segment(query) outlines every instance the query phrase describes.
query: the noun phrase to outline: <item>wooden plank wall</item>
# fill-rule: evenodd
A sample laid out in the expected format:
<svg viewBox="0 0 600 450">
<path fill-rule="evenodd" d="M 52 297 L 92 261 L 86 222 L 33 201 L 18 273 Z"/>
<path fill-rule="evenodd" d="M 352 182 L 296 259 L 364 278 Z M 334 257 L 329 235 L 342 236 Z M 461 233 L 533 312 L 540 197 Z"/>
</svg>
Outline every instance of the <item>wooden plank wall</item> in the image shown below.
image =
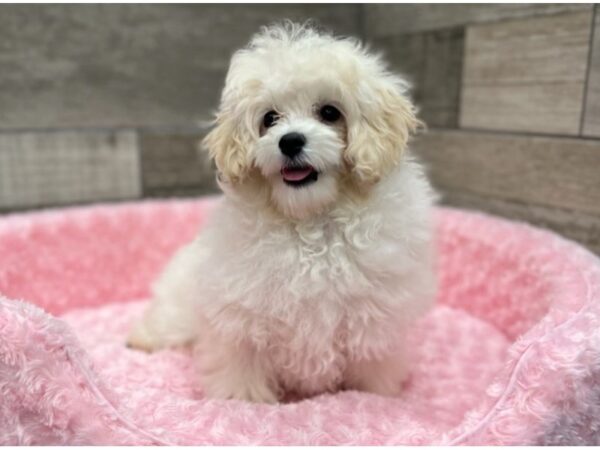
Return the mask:
<svg viewBox="0 0 600 450">
<path fill-rule="evenodd" d="M 414 5 L 366 5 L 366 37 L 375 46 L 383 49 L 395 70 L 407 74 L 414 84 L 414 97 L 430 130 L 414 140 L 414 150 L 426 164 L 444 204 L 479 210 L 531 223 L 553 230 L 582 243 L 600 254 L 600 12 L 598 6 L 580 4 Z M 446 49 L 443 59 L 435 52 L 437 48 Z"/>
<path fill-rule="evenodd" d="M 586 101 L 584 111 L 584 121 L 583 134 L 587 136 L 600 138 L 600 9 L 596 4 L 595 18 L 593 32 L 593 36 L 588 69 L 588 79 L 586 95 Z"/>
<path fill-rule="evenodd" d="M 229 57 L 259 26 L 285 17 L 301 21 L 311 18 L 338 33 L 362 37 L 387 56 L 393 69 L 405 74 L 414 84 L 413 96 L 430 130 L 414 141 L 414 149 L 426 163 L 445 204 L 481 210 L 529 222 L 557 231 L 600 253 L 600 7 L 587 4 L 478 4 L 256 5 L 5 5 L 0 5 L 0 181 L 0 212 L 68 204 L 162 196 L 191 196 L 216 191 L 212 166 L 195 150 L 203 131 L 199 124 L 215 109 Z"/>
<path fill-rule="evenodd" d="M 37 5 L 1 4 L 0 10 L 0 213 L 41 207 L 164 196 L 190 196 L 217 191 L 214 173 L 209 163 L 196 147 L 205 130 L 198 124 L 209 119 L 217 104 L 230 57 L 263 25 L 287 18 L 301 22 L 310 19 L 341 34 L 358 34 L 362 21 L 360 5 L 326 5 L 294 4 L 265 5 L 174 4 L 152 5 L 132 4 Z"/>
</svg>

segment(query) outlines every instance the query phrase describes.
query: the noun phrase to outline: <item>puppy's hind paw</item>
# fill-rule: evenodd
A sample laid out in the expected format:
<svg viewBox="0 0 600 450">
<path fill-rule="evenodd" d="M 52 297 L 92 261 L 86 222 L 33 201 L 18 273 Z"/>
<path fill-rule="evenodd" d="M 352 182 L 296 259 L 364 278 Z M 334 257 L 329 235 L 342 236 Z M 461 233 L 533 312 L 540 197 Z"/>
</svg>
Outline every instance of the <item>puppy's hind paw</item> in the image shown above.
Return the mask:
<svg viewBox="0 0 600 450">
<path fill-rule="evenodd" d="M 241 384 L 236 386 L 227 386 L 223 385 L 219 386 L 213 386 L 207 390 L 208 397 L 245 401 L 255 403 L 274 404 L 278 402 L 278 395 L 266 386 L 246 384 L 242 381 Z"/>
<path fill-rule="evenodd" d="M 134 326 L 126 340 L 126 347 L 132 349 L 139 350 L 147 352 L 151 352 L 159 348 L 156 341 L 144 326 L 144 322 L 139 322 Z"/>
<path fill-rule="evenodd" d="M 386 358 L 378 360 L 368 360 L 356 361 L 350 364 L 346 376 L 345 387 L 349 389 L 354 389 L 384 396 L 394 397 L 400 395 L 403 389 L 403 384 L 407 380 L 409 375 L 407 362 L 401 355 L 391 355 Z"/>
</svg>

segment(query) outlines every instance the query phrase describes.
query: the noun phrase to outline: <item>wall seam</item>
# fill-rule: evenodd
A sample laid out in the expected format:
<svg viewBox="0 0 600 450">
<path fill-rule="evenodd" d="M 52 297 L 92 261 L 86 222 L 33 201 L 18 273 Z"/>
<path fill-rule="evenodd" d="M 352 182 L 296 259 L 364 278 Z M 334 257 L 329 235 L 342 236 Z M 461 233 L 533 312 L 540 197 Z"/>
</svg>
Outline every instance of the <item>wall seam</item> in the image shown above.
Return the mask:
<svg viewBox="0 0 600 450">
<path fill-rule="evenodd" d="M 576 134 L 569 135 L 563 134 L 555 134 L 536 132 L 532 132 L 513 130 L 499 130 L 487 128 L 474 128 L 470 127 L 462 128 L 457 128 L 436 126 L 434 127 L 428 127 L 428 131 L 437 132 L 450 132 L 480 134 L 494 134 L 504 136 L 510 136 L 526 138 L 557 139 L 564 139 L 581 141 L 598 142 L 600 141 L 600 137 L 588 136 L 580 136 Z"/>
<path fill-rule="evenodd" d="M 454 129 L 460 129 L 462 108 L 463 92 L 464 78 L 466 58 L 467 30 L 468 25 L 466 25 L 461 27 L 462 31 L 460 62 L 460 73 L 458 77 L 458 87 L 456 103 L 455 118 L 455 123 L 452 124 Z"/>
<path fill-rule="evenodd" d="M 589 80 L 591 73 L 591 69 L 593 56 L 596 15 L 598 11 L 598 5 L 594 3 L 591 16 L 591 21 L 589 43 L 586 72 L 583 90 L 583 103 L 580 117 L 579 136 L 584 136 L 584 128 L 587 110 L 588 100 Z"/>
<path fill-rule="evenodd" d="M 366 21 L 366 16 L 367 12 L 366 9 L 368 5 L 366 4 L 359 4 L 358 13 L 358 28 L 359 36 L 361 40 L 366 42 L 368 38 L 367 28 Z"/>
</svg>

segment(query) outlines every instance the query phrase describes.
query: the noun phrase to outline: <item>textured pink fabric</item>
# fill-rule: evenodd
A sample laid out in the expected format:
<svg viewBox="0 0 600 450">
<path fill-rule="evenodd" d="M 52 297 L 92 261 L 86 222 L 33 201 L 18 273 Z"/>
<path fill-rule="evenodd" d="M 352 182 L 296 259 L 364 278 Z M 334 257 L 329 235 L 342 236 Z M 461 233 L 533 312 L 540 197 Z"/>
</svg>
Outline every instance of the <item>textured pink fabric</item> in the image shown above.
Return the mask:
<svg viewBox="0 0 600 450">
<path fill-rule="evenodd" d="M 87 207 L 4 217 L 0 223 L 0 444 L 465 444 L 600 443 L 600 261 L 582 248 L 555 235 L 524 225 L 473 213 L 441 208 L 438 215 L 440 294 L 436 308 L 416 325 L 412 335 L 413 371 L 401 398 L 386 398 L 359 392 L 342 392 L 279 405 L 263 405 L 204 399 L 188 352 L 169 350 L 149 355 L 123 348 L 124 335 L 133 320 L 140 315 L 150 283 L 176 249 L 195 235 L 215 201 L 211 199 L 196 201 L 169 201 Z"/>
</svg>

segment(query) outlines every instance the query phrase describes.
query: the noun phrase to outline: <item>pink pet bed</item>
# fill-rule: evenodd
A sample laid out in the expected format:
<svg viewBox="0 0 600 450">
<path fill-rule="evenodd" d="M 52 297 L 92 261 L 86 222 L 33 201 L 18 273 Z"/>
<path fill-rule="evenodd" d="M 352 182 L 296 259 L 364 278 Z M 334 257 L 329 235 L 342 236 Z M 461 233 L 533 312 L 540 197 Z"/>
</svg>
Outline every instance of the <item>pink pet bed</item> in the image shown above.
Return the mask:
<svg viewBox="0 0 600 450">
<path fill-rule="evenodd" d="M 99 206 L 8 216 L 0 221 L 0 444 L 443 444 L 599 444 L 600 440 L 600 261 L 586 250 L 551 233 L 488 216 L 441 208 L 437 214 L 440 290 L 437 306 L 417 324 L 411 335 L 414 365 L 403 395 L 393 399 L 351 390 L 284 404 L 272 405 L 205 399 L 194 373 L 190 353 L 172 350 L 147 355 L 124 347 L 126 332 L 143 309 L 149 285 L 175 250 L 193 237 L 214 204 L 214 198 L 197 201 L 169 201 Z"/>
</svg>

